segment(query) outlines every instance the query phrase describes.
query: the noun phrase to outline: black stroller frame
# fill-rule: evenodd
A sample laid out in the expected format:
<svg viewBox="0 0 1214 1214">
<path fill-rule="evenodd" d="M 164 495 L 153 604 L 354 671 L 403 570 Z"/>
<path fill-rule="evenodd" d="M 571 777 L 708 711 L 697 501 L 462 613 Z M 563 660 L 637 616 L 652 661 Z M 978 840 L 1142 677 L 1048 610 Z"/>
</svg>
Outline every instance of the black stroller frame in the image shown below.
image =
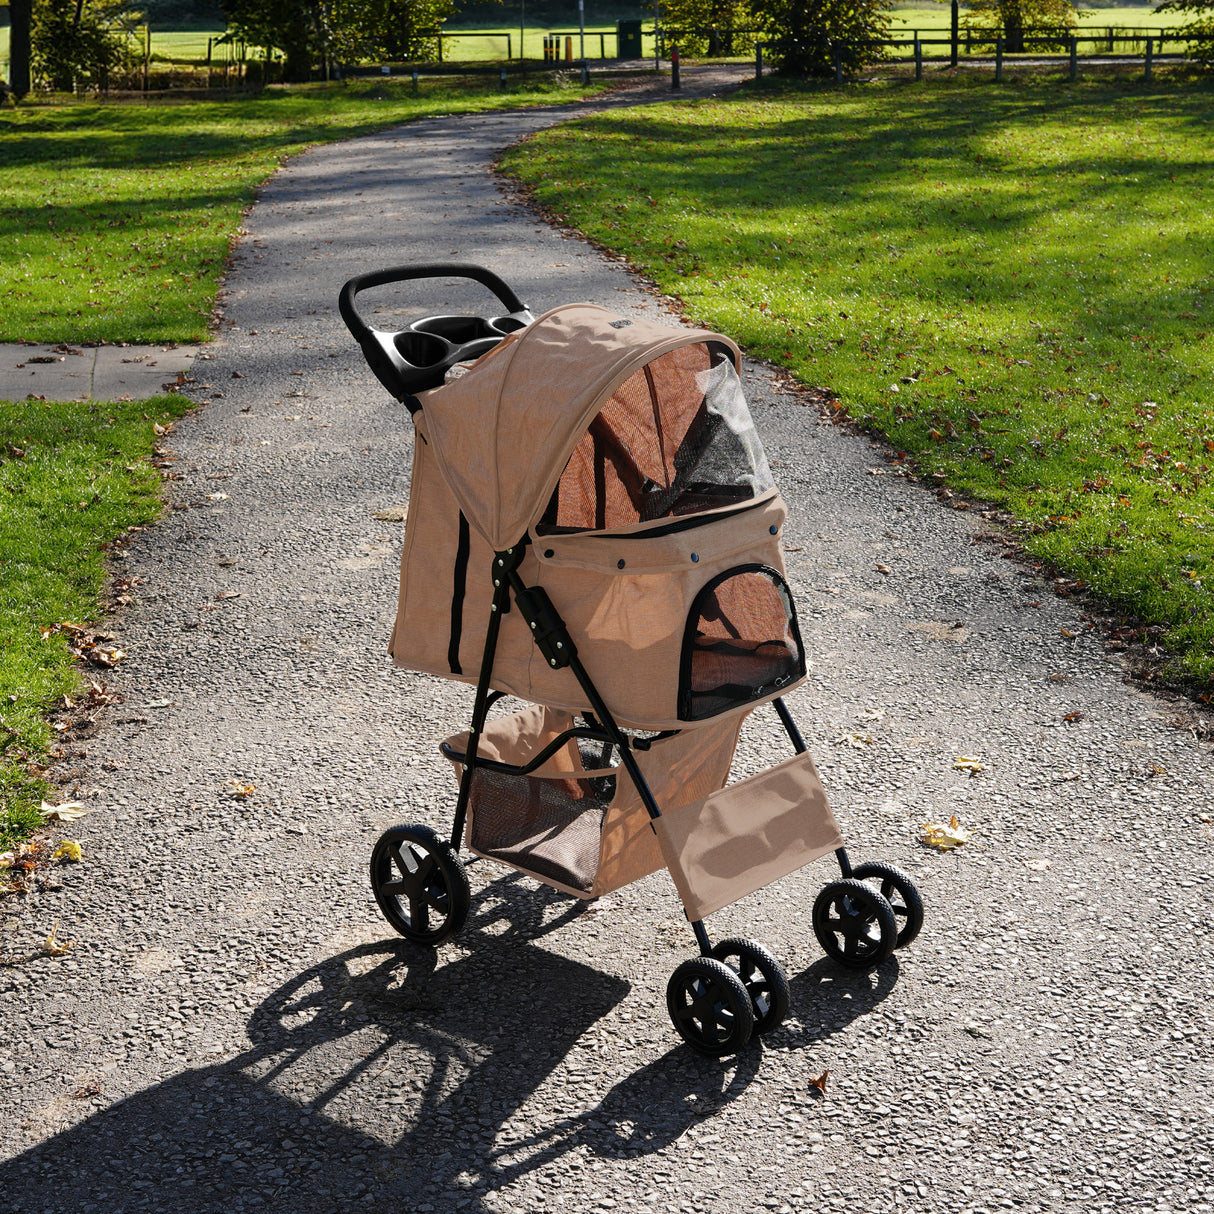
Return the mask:
<svg viewBox="0 0 1214 1214">
<path fill-rule="evenodd" d="M 386 830 L 375 845 L 370 862 L 371 888 L 386 919 L 404 937 L 421 945 L 434 946 L 461 930 L 470 911 L 470 884 L 460 856 L 477 770 L 515 777 L 529 777 L 571 743 L 586 742 L 601 748 L 598 768 L 626 772 L 654 829 L 664 813 L 636 757 L 679 729 L 648 733 L 621 728 L 580 659 L 575 641 L 544 587 L 528 586 L 519 572 L 532 538 L 528 535 L 494 556 L 490 572 L 493 590 L 467 740 L 462 749 L 448 741 L 441 752 L 458 767 L 459 787 L 449 841 L 422 824 L 406 824 Z M 755 1035 L 775 1030 L 789 1010 L 789 984 L 780 965 L 765 947 L 748 938 L 732 937 L 713 943 L 702 919 L 687 914 L 700 954 L 679 964 L 667 986 L 667 1006 L 675 1028 L 690 1048 L 712 1057 L 736 1053 Z M 492 707 L 508 693 L 492 688 L 502 618 L 517 608 L 547 666 L 572 673 L 589 706 L 580 723 L 561 731 L 523 764 L 511 764 L 478 753 Z M 868 969 L 914 940 L 923 922 L 923 902 L 908 875 L 881 861 L 853 866 L 843 845 L 833 849 L 841 877 L 822 888 L 813 906 L 812 929 L 827 955 L 846 968 Z M 436 265 L 381 272 L 348 282 L 342 294 L 342 312 L 383 384 L 414 411 L 421 404 L 412 393 L 436 386 L 451 365 L 462 360 L 460 346 L 443 352 L 441 367 L 402 366 L 401 343 L 364 325 L 354 306 L 354 296 L 364 288 L 409 278 L 469 276 L 494 291 L 521 325 L 530 322 L 530 313 L 497 276 L 479 267 Z M 807 747 L 783 697 L 770 699 L 795 755 L 806 755 Z M 481 318 L 469 318 L 466 331 L 477 335 L 462 352 L 476 358 L 501 339 L 487 341 Z M 458 318 L 443 317 L 452 333 Z"/>
</svg>

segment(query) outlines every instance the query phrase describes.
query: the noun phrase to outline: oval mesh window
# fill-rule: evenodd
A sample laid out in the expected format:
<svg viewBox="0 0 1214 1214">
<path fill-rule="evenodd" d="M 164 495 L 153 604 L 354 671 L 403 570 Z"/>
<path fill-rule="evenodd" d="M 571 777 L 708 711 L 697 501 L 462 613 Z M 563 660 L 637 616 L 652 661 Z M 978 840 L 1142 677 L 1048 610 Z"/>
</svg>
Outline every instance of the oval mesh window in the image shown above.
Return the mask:
<svg viewBox="0 0 1214 1214">
<path fill-rule="evenodd" d="M 761 564 L 733 568 L 711 580 L 695 597 L 685 634 L 680 665 L 679 718 L 687 721 L 703 720 L 761 698 L 774 696 L 805 675 L 805 660 L 791 595 L 785 582 L 775 570 Z"/>
</svg>

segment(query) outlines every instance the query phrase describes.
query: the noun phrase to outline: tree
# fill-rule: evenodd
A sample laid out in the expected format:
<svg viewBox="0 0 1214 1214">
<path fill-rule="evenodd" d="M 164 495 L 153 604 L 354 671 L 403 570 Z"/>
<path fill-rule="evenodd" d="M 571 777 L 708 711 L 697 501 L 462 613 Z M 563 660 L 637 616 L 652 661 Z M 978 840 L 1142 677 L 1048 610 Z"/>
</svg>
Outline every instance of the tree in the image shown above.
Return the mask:
<svg viewBox="0 0 1214 1214">
<path fill-rule="evenodd" d="M 34 80 L 60 91 L 107 87 L 110 72 L 128 66 L 132 60 L 128 13 L 121 4 L 108 4 L 92 0 L 33 0 L 30 33 L 30 64 Z"/>
<path fill-rule="evenodd" d="M 280 51 L 284 57 L 283 79 L 290 81 L 308 80 L 314 66 L 333 61 L 392 60 L 433 58 L 437 52 L 437 32 L 454 10 L 454 0 L 223 0 L 229 39 Z"/>
<path fill-rule="evenodd" d="M 31 82 L 32 0 L 10 0 L 10 87 L 16 98 L 21 99 L 30 91 Z"/>
<path fill-rule="evenodd" d="M 992 42 L 1002 35 L 1005 49 L 1013 54 L 1026 51 L 1026 35 L 1049 40 L 1033 42 L 1037 49 L 1065 49 L 1078 23 L 1079 12 L 1070 0 L 966 0 L 966 8 L 973 19 L 970 27 L 989 36 Z"/>
<path fill-rule="evenodd" d="M 1214 0 L 1166 0 L 1154 9 L 1155 13 L 1174 11 L 1192 15 L 1193 20 L 1173 31 L 1172 35 L 1188 39 L 1190 52 L 1205 68 L 1214 68 Z"/>
<path fill-rule="evenodd" d="M 755 45 L 754 22 L 747 0 L 665 0 L 661 9 L 661 19 L 665 40 L 678 47 L 681 53 L 702 56 L 726 56 L 751 51 Z"/>
<path fill-rule="evenodd" d="M 885 57 L 884 49 L 869 45 L 888 37 L 892 0 L 751 0 L 752 10 L 776 66 L 783 73 L 795 75 L 828 75 L 834 73 L 836 58 L 846 72 L 854 72 L 865 64 Z"/>
</svg>

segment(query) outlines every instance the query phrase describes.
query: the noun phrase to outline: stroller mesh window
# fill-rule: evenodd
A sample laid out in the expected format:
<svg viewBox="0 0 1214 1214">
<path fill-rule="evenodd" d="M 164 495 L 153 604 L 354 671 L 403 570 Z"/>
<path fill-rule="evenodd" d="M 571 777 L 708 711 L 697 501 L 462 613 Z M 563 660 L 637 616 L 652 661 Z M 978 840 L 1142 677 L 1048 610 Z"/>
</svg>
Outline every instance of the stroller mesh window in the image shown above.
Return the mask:
<svg viewBox="0 0 1214 1214">
<path fill-rule="evenodd" d="M 542 533 L 610 529 L 742 503 L 758 496 L 774 485 L 728 350 L 719 344 L 697 344 L 662 355 L 624 382 L 591 424 L 569 460 L 538 531 Z"/>
<path fill-rule="evenodd" d="M 474 850 L 516 865 L 525 870 L 583 891 L 591 889 L 598 869 L 602 823 L 614 790 L 614 777 L 581 780 L 512 775 L 479 768 L 474 772 L 470 804 L 471 813 L 470 842 Z"/>
<path fill-rule="evenodd" d="M 729 570 L 713 579 L 699 592 L 693 604 L 684 639 L 680 670 L 679 718 L 686 720 L 702 720 L 773 693 L 805 675 L 804 655 L 789 589 L 777 572 L 763 565 L 748 565 Z"/>
</svg>

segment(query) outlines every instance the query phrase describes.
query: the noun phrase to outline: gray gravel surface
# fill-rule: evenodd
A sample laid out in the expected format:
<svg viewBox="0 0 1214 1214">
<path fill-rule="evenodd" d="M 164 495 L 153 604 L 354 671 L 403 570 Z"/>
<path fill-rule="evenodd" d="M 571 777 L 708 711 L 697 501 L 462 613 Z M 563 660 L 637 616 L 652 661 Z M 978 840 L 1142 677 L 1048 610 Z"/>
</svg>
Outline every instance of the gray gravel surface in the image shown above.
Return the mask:
<svg viewBox="0 0 1214 1214">
<path fill-rule="evenodd" d="M 733 1060 L 706 1061 L 678 1045 L 663 1004 L 667 978 L 694 943 L 665 873 L 585 907 L 488 863 L 474 866 L 471 924 L 435 956 L 395 939 L 372 903 L 364 867 L 379 830 L 401 819 L 448 827 L 456 790 L 436 742 L 468 721 L 470 690 L 391 668 L 384 654 L 395 603 L 401 523 L 378 518 L 407 501 L 409 420 L 368 374 L 336 314 L 335 294 L 348 275 L 397 262 L 458 257 L 496 268 L 537 308 L 587 298 L 631 314 L 660 312 L 663 303 L 596 250 L 539 222 L 502 193 L 488 166 L 496 151 L 571 110 L 434 119 L 297 157 L 263 190 L 227 285 L 225 332 L 197 365 L 199 409 L 166 436 L 178 472 L 166 521 L 134 537 L 118 566 L 137 583 L 138 603 L 118 622 L 129 657 L 107 680 L 125 698 L 96 737 L 67 745 L 92 814 L 73 826 L 87 861 L 62 870 L 64 887 L 3 908 L 4 952 L 31 952 L 56 922 L 71 951 L 0 968 L 1 1209 L 16 1211 L 685 1211 L 1202 1211 L 1214 1208 L 1211 1030 L 1211 756 L 1182 709 L 1134 690 L 1075 606 L 979 536 L 992 525 L 897 477 L 868 441 L 827 424 L 756 365 L 746 371 L 757 418 L 791 514 L 788 561 L 814 677 L 791 698 L 855 858 L 893 860 L 915 876 L 928 907 L 920 939 L 871 974 L 844 973 L 823 957 L 807 924 L 814 894 L 836 871 L 823 860 L 709 919 L 713 935 L 752 934 L 780 957 L 792 981 L 792 1013 L 782 1029 Z M 736 775 L 786 755 L 773 713 L 747 725 Z M 924 849 L 919 826 L 955 815 L 974 837 L 954 854 Z M 422 311 L 482 306 L 444 288 L 414 301 Z M 224 794 L 233 779 L 258 785 L 245 802 Z M 981 759 L 975 775 L 953 767 L 958 755 Z"/>
</svg>

